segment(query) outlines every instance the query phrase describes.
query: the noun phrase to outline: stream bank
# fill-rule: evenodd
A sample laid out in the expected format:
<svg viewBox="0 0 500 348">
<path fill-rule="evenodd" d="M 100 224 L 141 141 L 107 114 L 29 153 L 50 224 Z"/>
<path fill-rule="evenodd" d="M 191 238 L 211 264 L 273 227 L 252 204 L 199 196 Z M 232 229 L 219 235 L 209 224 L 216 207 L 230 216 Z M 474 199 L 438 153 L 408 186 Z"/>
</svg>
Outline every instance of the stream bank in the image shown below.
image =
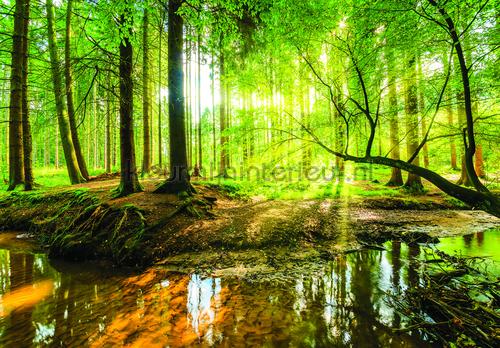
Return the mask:
<svg viewBox="0 0 500 348">
<path fill-rule="evenodd" d="M 2 229 L 24 231 L 52 256 L 75 260 L 108 260 L 117 265 L 145 266 L 155 263 L 168 263 L 197 268 L 207 264 L 220 263 L 232 268 L 251 259 L 269 258 L 286 264 L 287 259 L 333 258 L 338 254 L 366 248 L 375 248 L 387 240 L 398 240 L 408 242 L 432 242 L 440 236 L 479 232 L 500 226 L 500 220 L 480 211 L 460 210 L 440 195 L 401 197 L 377 197 L 361 198 L 345 197 L 321 199 L 295 200 L 240 199 L 229 196 L 223 189 L 196 184 L 196 197 L 179 197 L 172 195 L 151 193 L 158 181 L 145 180 L 145 191 L 118 199 L 112 199 L 110 189 L 116 185 L 116 180 L 107 180 L 93 186 L 81 185 L 77 187 L 27 193 L 16 192 L 0 197 L 0 225 Z M 204 257 L 193 256 L 203 252 Z"/>
</svg>

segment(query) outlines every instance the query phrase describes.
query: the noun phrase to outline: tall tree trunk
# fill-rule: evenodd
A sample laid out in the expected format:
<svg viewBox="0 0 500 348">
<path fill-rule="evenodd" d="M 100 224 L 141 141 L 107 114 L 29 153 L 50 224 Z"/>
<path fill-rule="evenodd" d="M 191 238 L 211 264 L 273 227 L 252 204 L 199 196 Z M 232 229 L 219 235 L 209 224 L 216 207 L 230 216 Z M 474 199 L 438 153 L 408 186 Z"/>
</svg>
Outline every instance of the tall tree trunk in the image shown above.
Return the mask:
<svg viewBox="0 0 500 348">
<path fill-rule="evenodd" d="M 407 78 L 405 82 L 405 107 L 406 119 L 407 141 L 407 153 L 408 159 L 415 152 L 418 147 L 418 109 L 417 92 L 416 69 L 416 63 L 415 56 L 411 55 L 408 60 L 407 71 Z M 421 178 L 416 174 L 409 172 L 405 185 L 415 192 L 421 192 L 423 189 Z M 419 166 L 419 156 L 416 156 L 412 163 L 417 166 Z"/>
<path fill-rule="evenodd" d="M 479 178 L 485 178 L 486 176 L 484 165 L 483 153 L 481 144 L 477 143 L 476 146 L 476 152 L 474 158 L 474 168 L 476 173 Z M 471 65 L 473 60 L 472 57 L 472 48 L 470 42 L 470 38 L 468 34 L 464 38 L 464 42 L 466 59 Z M 471 89 L 471 93 L 472 113 L 478 115 L 478 108 L 477 93 L 475 89 Z M 476 121 L 476 126 L 478 123 Z"/>
<path fill-rule="evenodd" d="M 202 147 L 202 118 L 201 95 L 201 35 L 202 34 L 198 33 L 197 48 L 197 60 L 198 74 L 197 79 L 198 113 L 198 126 L 197 130 L 198 130 L 197 134 L 198 138 L 198 170 L 201 172 L 203 166 Z"/>
<path fill-rule="evenodd" d="M 215 56 L 212 50 L 211 57 L 211 91 L 212 113 L 212 130 L 213 160 L 212 173 L 216 173 L 217 163 L 217 153 L 216 130 L 216 117 L 215 94 Z"/>
<path fill-rule="evenodd" d="M 98 116 L 98 112 L 97 105 L 98 107 L 97 96 L 97 81 L 96 81 L 93 86 L 92 103 L 92 115 L 93 125 L 92 127 L 94 135 L 93 136 L 93 168 L 95 169 L 99 168 L 99 163 L 98 148 L 99 150 L 98 141 L 99 140 L 98 133 L 98 124 L 97 120 Z"/>
<path fill-rule="evenodd" d="M 396 79 L 395 77 L 394 64 L 394 56 L 391 48 L 386 46 L 385 48 L 385 52 L 388 80 L 388 92 L 390 115 L 390 134 L 391 154 L 391 158 L 395 160 L 400 160 L 399 130 L 399 122 Z M 391 177 L 386 186 L 402 186 L 403 184 L 401 169 L 392 167 L 391 170 Z"/>
<path fill-rule="evenodd" d="M 119 121 L 119 116 L 116 111 L 116 108 L 115 101 L 113 98 L 113 109 L 112 126 L 111 141 L 112 145 L 111 162 L 111 166 L 112 168 L 116 166 L 117 160 L 117 133 L 116 128 L 117 130 L 117 124 Z"/>
<path fill-rule="evenodd" d="M 300 75 L 300 96 L 299 94 L 300 102 L 300 123 L 306 127 L 309 119 L 309 113 L 308 113 L 310 101 L 309 100 L 309 94 L 308 87 L 305 81 L 305 74 L 302 68 Z M 310 149 L 310 145 L 308 141 L 302 141 L 301 162 L 301 175 L 308 175 L 310 167 L 310 159 L 309 155 Z M 307 138 L 307 131 L 301 127 L 302 128 L 301 133 L 301 138 Z"/>
<path fill-rule="evenodd" d="M 227 111 L 227 107 L 226 103 L 227 101 L 226 94 L 227 90 L 226 86 L 224 54 L 221 48 L 220 58 L 219 62 L 220 68 L 220 108 L 219 112 L 220 116 L 219 122 L 220 128 L 220 150 L 219 171 L 219 175 L 225 178 L 228 177 L 227 168 L 227 156 L 228 158 L 227 149 L 227 138 L 225 134 L 226 124 Z"/>
<path fill-rule="evenodd" d="M 185 62 L 185 69 L 186 77 L 184 87 L 184 95 L 186 102 L 184 106 L 186 111 L 185 112 L 185 116 L 187 120 L 186 134 L 187 140 L 186 144 L 187 148 L 187 155 L 188 171 L 192 166 L 193 161 L 192 140 L 192 97 L 191 82 L 192 78 L 191 73 L 191 45 L 190 41 L 186 37 L 185 42 L 185 53 L 186 57 Z M 189 25 L 186 30 L 189 34 L 190 32 Z"/>
<path fill-rule="evenodd" d="M 81 174 L 77 159 L 73 142 L 71 137 L 71 133 L 69 124 L 63 101 L 63 91 L 60 72 L 60 63 L 57 52 L 57 47 L 54 17 L 54 10 L 52 0 L 46 0 L 46 8 L 48 24 L 48 35 L 50 59 L 54 89 L 57 117 L 59 126 L 59 130 L 65 158 L 69 177 L 72 184 L 80 183 L 85 181 Z"/>
<path fill-rule="evenodd" d="M 454 22 L 450 15 L 447 12 L 436 0 L 427 0 L 431 5 L 435 7 L 442 17 L 445 22 L 451 39 L 458 63 L 458 66 L 461 73 L 461 78 L 463 89 L 463 100 L 464 102 L 466 127 L 463 135 L 463 139 L 465 151 L 463 162 L 466 169 L 468 178 L 476 190 L 482 192 L 489 193 L 489 191 L 482 183 L 475 172 L 473 158 L 476 150 L 476 146 L 474 130 L 474 122 L 469 75 L 470 74 L 470 70 L 466 62 L 459 34 Z"/>
<path fill-rule="evenodd" d="M 453 137 L 450 137 L 450 163 L 451 167 L 454 171 L 458 169 L 457 162 L 457 154 L 456 145 L 454 140 Z M 453 108 L 451 104 L 451 97 L 446 108 L 447 112 L 448 124 L 451 131 L 454 127 L 453 112 Z"/>
<path fill-rule="evenodd" d="M 458 88 L 456 92 L 457 110 L 459 125 L 459 130 L 463 129 L 466 125 L 466 121 L 464 95 L 463 89 Z M 458 185 L 463 185 L 469 187 L 473 186 L 471 181 L 467 172 L 465 155 L 465 151 L 464 147 L 461 147 L 461 174 L 459 179 L 457 182 Z M 455 58 L 455 70 L 459 71 L 460 67 L 457 58 Z"/>
<path fill-rule="evenodd" d="M 162 193 L 162 192 L 179 193 L 183 191 L 188 192 L 192 192 L 188 170 L 186 143 L 185 120 L 184 95 L 183 58 L 183 18 L 177 13 L 184 0 L 170 0 L 168 7 L 168 62 L 169 108 L 170 176 L 155 192 Z"/>
<path fill-rule="evenodd" d="M 55 142 L 54 146 L 55 146 L 54 165 L 56 169 L 59 169 L 60 165 L 59 152 L 59 146 L 60 148 L 59 142 L 60 138 L 59 133 L 59 126 L 55 127 L 55 136 L 54 138 Z"/>
<path fill-rule="evenodd" d="M 484 168 L 483 149 L 481 144 L 478 144 L 476 149 L 475 158 L 475 170 L 477 174 L 480 178 L 484 178 L 486 177 L 486 173 Z"/>
<path fill-rule="evenodd" d="M 453 132 L 455 128 L 454 124 L 453 107 L 452 103 L 453 97 L 452 93 L 448 92 L 448 101 L 446 107 L 447 119 L 449 130 L 449 132 Z M 452 170 L 458 170 L 457 161 L 457 153 L 455 141 L 453 135 L 450 138 L 450 163 Z M 447 55 L 445 54 L 443 57 L 443 62 L 444 70 L 448 72 L 449 68 L 450 63 Z"/>
<path fill-rule="evenodd" d="M 117 196 L 123 196 L 143 190 L 139 183 L 136 165 L 133 125 L 133 82 L 132 78 L 133 56 L 133 48 L 130 41 L 132 16 L 130 8 L 131 4 L 127 0 L 125 12 L 121 15 L 120 22 L 123 38 L 119 46 L 120 58 L 119 70 L 120 98 L 120 184 L 116 193 Z"/>
<path fill-rule="evenodd" d="M 161 169 L 162 167 L 162 108 L 161 83 L 162 77 L 162 36 L 164 29 L 163 12 L 162 10 L 159 29 L 159 39 L 158 62 L 158 164 Z"/>
<path fill-rule="evenodd" d="M 111 173 L 111 154 L 112 150 L 111 149 L 111 123 L 112 105 L 111 88 L 110 74 L 108 74 L 107 80 L 109 85 L 106 91 L 106 108 L 105 139 L 105 173 Z"/>
<path fill-rule="evenodd" d="M 32 190 L 34 182 L 32 163 L 32 144 L 31 127 L 29 117 L 28 92 L 28 82 L 27 84 L 28 74 L 29 37 L 29 27 L 30 5 L 29 0 L 25 0 L 24 13 L 23 36 L 23 63 L 22 86 L 22 128 L 23 132 L 22 140 L 23 138 L 24 183 L 24 187 L 26 191 Z"/>
<path fill-rule="evenodd" d="M 149 42 L 148 44 L 149 20 L 147 4 L 144 9 L 143 26 L 143 97 L 143 153 L 142 174 L 149 173 L 151 169 L 151 150 L 150 127 L 150 103 L 149 80 Z"/>
<path fill-rule="evenodd" d="M 421 129 L 422 138 L 424 137 L 427 130 L 427 123 L 425 117 L 425 100 L 424 85 L 423 81 L 424 79 L 422 69 L 422 65 L 421 58 L 422 57 L 418 56 L 418 73 L 417 71 L 418 77 L 417 76 L 418 84 L 418 94 L 419 96 L 418 101 L 421 118 L 421 125 L 420 129 Z M 423 155 L 424 167 L 427 168 L 429 167 L 429 155 L 428 144 L 426 141 L 422 149 Z"/>
<path fill-rule="evenodd" d="M 84 157 L 82 151 L 76 124 L 76 119 L 73 96 L 72 66 L 71 63 L 71 38 L 72 34 L 71 27 L 71 21 L 73 4 L 73 0 L 68 0 L 67 4 L 66 15 L 65 52 L 65 72 L 66 94 L 68 116 L 70 131 L 78 164 L 81 174 L 85 180 L 89 180 L 89 175 Z"/>
<path fill-rule="evenodd" d="M 25 6 L 25 1 L 21 0 L 16 0 L 14 19 L 14 23 L 13 42 L 11 64 L 9 118 L 9 183 L 8 190 L 13 190 L 18 185 L 23 183 L 24 179 L 23 137 L 22 134 L 22 110 L 23 54 L 23 49 L 24 21 L 23 14 Z"/>
</svg>

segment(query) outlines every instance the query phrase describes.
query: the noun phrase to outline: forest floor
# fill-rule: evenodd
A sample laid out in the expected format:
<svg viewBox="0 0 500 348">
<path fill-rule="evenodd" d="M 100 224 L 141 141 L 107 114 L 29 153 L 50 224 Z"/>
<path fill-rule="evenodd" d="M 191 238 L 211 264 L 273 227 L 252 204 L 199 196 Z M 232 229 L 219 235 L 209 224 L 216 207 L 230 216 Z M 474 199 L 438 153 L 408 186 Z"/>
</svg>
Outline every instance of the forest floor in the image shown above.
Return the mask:
<svg viewBox="0 0 500 348">
<path fill-rule="evenodd" d="M 145 191 L 114 200 L 111 190 L 118 186 L 118 179 L 111 176 L 102 176 L 93 181 L 75 186 L 38 190 L 32 193 L 17 193 L 0 196 L 0 225 L 5 230 L 23 231 L 34 238 L 53 255 L 76 259 L 111 259 L 116 264 L 139 265 L 159 263 L 178 270 L 213 268 L 237 270 L 238 265 L 244 264 L 248 267 L 259 267 L 263 258 L 266 264 L 292 265 L 287 260 L 334 258 L 337 254 L 367 248 L 378 248 L 383 241 L 399 239 L 408 242 L 434 242 L 436 237 L 472 233 L 500 226 L 500 220 L 483 212 L 469 210 L 437 191 L 431 189 L 424 195 L 410 195 L 401 190 L 389 197 L 381 186 L 365 181 L 349 183 L 349 192 L 324 198 L 274 199 L 241 193 L 235 184 L 194 182 L 197 193 L 193 198 L 182 199 L 174 195 L 152 193 L 161 178 L 148 178 L 141 181 Z"/>
</svg>

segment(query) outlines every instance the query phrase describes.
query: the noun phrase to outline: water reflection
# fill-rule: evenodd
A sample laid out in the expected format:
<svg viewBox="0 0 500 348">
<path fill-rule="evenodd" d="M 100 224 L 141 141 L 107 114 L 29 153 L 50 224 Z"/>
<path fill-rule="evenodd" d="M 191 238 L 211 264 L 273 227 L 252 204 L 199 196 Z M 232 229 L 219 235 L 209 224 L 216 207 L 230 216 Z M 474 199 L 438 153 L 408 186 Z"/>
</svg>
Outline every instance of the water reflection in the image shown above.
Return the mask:
<svg viewBox="0 0 500 348">
<path fill-rule="evenodd" d="M 487 265 L 490 271 L 496 273 L 496 275 L 500 276 L 500 248 L 497 247 L 500 245 L 500 229 L 494 229 L 486 232 L 479 232 L 468 235 L 448 238 L 442 238 L 439 244 L 439 249 L 450 254 L 454 254 L 456 253 L 467 256 L 483 256 L 488 257 L 490 261 Z"/>
<path fill-rule="evenodd" d="M 204 278 L 196 274 L 177 274 L 153 268 L 139 275 L 124 275 L 93 269 L 89 266 L 60 264 L 55 268 L 43 254 L 27 254 L 0 249 L 0 290 L 1 294 L 0 346 L 89 346 L 93 347 L 130 346 L 156 347 L 207 346 L 252 346 L 333 347 L 337 346 L 374 347 L 390 346 L 419 347 L 428 345 L 417 332 L 397 335 L 391 330 L 405 325 L 405 321 L 386 301 L 386 291 L 401 292 L 421 282 L 417 259 L 423 255 L 418 245 L 409 246 L 395 242 L 388 245 L 388 251 L 367 251 L 342 256 L 327 265 L 320 272 L 250 282 L 233 278 Z M 478 248 L 485 247 L 499 235 L 477 234 L 468 240 L 461 238 L 443 243 L 445 247 Z"/>
<path fill-rule="evenodd" d="M 202 278 L 198 275 L 173 274 L 157 269 L 151 269 L 141 275 L 125 276 L 105 274 L 90 270 L 77 271 L 59 266 L 56 272 L 44 255 L 31 255 L 0 250 L 0 262 L 3 308 L 17 290 L 29 287 L 33 290 L 24 294 L 31 300 L 0 318 L 0 346 L 122 346 L 214 346 L 349 346 L 366 347 L 391 345 L 421 346 L 420 338 L 393 335 L 389 328 L 400 325 L 401 321 L 385 302 L 383 290 L 393 286 L 395 274 L 399 274 L 403 262 L 393 253 L 367 252 L 341 257 L 327 266 L 321 274 L 306 275 L 293 279 L 270 280 L 254 283 L 234 279 Z M 32 284 L 51 284 L 44 290 Z"/>
</svg>

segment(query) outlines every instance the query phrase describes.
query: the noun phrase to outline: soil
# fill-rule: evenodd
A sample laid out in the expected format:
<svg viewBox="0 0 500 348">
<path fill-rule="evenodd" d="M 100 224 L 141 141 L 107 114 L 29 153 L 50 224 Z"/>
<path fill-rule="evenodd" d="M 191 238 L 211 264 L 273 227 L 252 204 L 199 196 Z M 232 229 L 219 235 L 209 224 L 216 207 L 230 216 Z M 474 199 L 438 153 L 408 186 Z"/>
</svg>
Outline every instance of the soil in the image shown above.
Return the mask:
<svg viewBox="0 0 500 348">
<path fill-rule="evenodd" d="M 435 237 L 472 233 L 500 226 L 500 219 L 480 211 L 458 210 L 441 195 L 433 193 L 423 196 L 387 198 L 381 197 L 302 200 L 267 200 L 260 198 L 245 200 L 232 198 L 219 190 L 194 183 L 197 194 L 190 201 L 172 194 L 157 194 L 151 193 L 161 181 L 157 179 L 146 179 L 142 181 L 144 192 L 113 200 L 111 190 L 118 186 L 119 180 L 101 178 L 84 184 L 72 186 L 71 189 L 85 189 L 105 205 L 118 208 L 132 205 L 142 211 L 147 232 L 138 249 L 147 264 L 154 263 L 168 264 L 173 267 L 203 267 L 219 263 L 227 267 L 236 267 L 241 263 L 249 264 L 249 260 L 263 258 L 272 264 L 274 258 L 281 258 L 280 262 L 286 265 L 286 259 L 315 257 L 332 258 L 339 253 L 374 247 L 387 240 L 401 239 L 407 242 L 436 242 Z M 6 209 L 4 214 L 24 214 L 26 219 L 35 218 L 28 213 L 31 207 L 19 209 Z M 55 189 L 46 192 L 53 195 L 65 189 Z M 16 229 L 14 225 L 7 229 Z"/>
</svg>

